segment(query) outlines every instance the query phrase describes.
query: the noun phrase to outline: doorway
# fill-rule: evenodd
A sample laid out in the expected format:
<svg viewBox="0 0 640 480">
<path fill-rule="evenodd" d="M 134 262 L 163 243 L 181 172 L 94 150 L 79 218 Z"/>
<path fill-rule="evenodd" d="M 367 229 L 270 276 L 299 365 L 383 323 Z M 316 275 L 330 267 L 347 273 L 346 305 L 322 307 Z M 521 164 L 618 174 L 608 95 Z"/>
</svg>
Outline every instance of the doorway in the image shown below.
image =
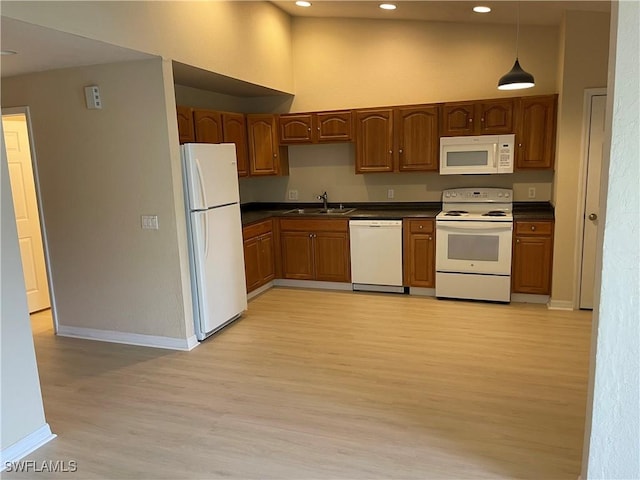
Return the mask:
<svg viewBox="0 0 640 480">
<path fill-rule="evenodd" d="M 28 113 L 28 108 L 2 109 L 2 120 L 7 160 L 15 214 L 29 313 L 45 310 L 51 307 L 50 292 L 40 218 L 40 212 L 36 189 L 32 146 Z"/>
<path fill-rule="evenodd" d="M 606 89 L 589 89 L 585 92 L 583 165 L 584 177 L 584 197 L 581 210 L 582 226 L 581 238 L 582 244 L 580 261 L 578 308 L 583 309 L 593 309 L 595 276 L 595 269 L 597 250 L 597 233 L 600 226 L 600 182 L 602 166 L 603 148 L 605 125 Z"/>
</svg>

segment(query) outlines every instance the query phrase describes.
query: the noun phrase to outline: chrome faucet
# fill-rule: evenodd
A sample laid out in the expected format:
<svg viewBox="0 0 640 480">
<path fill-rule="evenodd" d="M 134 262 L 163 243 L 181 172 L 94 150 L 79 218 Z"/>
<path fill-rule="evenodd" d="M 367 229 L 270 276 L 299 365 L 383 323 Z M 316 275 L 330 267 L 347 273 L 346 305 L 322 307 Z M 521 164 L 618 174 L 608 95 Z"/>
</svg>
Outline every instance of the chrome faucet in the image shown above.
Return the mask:
<svg viewBox="0 0 640 480">
<path fill-rule="evenodd" d="M 322 195 L 318 195 L 317 198 L 318 200 L 322 200 L 323 202 L 323 209 L 326 210 L 328 209 L 328 196 L 326 190 Z"/>
</svg>

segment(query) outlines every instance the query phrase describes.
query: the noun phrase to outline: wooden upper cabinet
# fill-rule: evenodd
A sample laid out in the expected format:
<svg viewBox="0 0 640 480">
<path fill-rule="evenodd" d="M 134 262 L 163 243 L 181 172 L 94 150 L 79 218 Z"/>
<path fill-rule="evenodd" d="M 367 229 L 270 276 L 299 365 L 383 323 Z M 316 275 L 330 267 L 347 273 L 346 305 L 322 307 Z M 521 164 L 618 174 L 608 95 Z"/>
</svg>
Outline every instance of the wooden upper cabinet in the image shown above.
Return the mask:
<svg viewBox="0 0 640 480">
<path fill-rule="evenodd" d="M 445 103 L 442 107 L 442 126 L 440 132 L 441 136 L 452 136 L 475 135 L 475 129 L 474 125 L 475 115 L 475 102 L 455 102 L 451 103 Z"/>
<path fill-rule="evenodd" d="M 222 112 L 223 140 L 226 143 L 234 143 L 236 146 L 237 164 L 238 176 L 247 176 L 249 173 L 249 155 L 247 141 L 247 132 L 245 115 L 240 113 L 230 113 Z"/>
<path fill-rule="evenodd" d="M 393 153 L 393 109 L 373 109 L 371 110 L 356 110 L 355 115 L 356 165 L 356 173 L 381 172 L 390 172 L 394 170 Z"/>
<path fill-rule="evenodd" d="M 537 169 L 552 169 L 554 165 L 556 128 L 557 95 L 521 97 L 518 102 L 516 128 L 516 157 L 515 166 L 516 170 Z"/>
<path fill-rule="evenodd" d="M 281 143 L 285 144 L 306 143 L 310 143 L 313 141 L 312 128 L 312 114 L 288 114 L 279 116 L 279 128 L 280 134 L 279 138 Z"/>
<path fill-rule="evenodd" d="M 194 121 L 193 116 L 193 110 L 191 107 L 177 106 L 177 118 L 179 138 L 179 144 L 195 142 Z"/>
<path fill-rule="evenodd" d="M 332 112 L 319 112 L 314 115 L 315 124 L 314 137 L 316 142 L 347 142 L 352 140 L 352 111 L 334 111 Z"/>
<path fill-rule="evenodd" d="M 284 144 L 311 143 L 322 143 L 351 141 L 352 137 L 352 120 L 351 111 L 336 111 L 332 112 L 303 113 L 295 114 L 284 114 L 279 116 L 279 135 L 280 143 Z"/>
<path fill-rule="evenodd" d="M 288 158 L 286 148 L 280 148 L 278 135 L 277 118 L 271 114 L 249 114 L 247 117 L 247 130 L 249 149 L 249 157 L 250 175 L 288 175 Z"/>
<path fill-rule="evenodd" d="M 439 108 L 434 105 L 418 107 L 400 107 L 395 110 L 394 115 L 395 121 L 394 134 L 396 146 L 394 150 L 399 171 L 439 171 Z"/>
<path fill-rule="evenodd" d="M 193 118 L 194 116 L 195 136 L 196 142 L 201 143 L 223 143 L 223 131 L 222 116 L 221 112 L 206 110 L 194 109 Z"/>
<path fill-rule="evenodd" d="M 442 136 L 458 136 L 492 134 L 510 134 L 514 132 L 513 112 L 514 108 L 514 99 L 503 99 L 445 103 L 442 108 L 442 127 L 440 132 Z"/>
<path fill-rule="evenodd" d="M 490 100 L 481 102 L 477 104 L 477 109 L 476 118 L 479 118 L 480 122 L 477 130 L 478 134 L 512 134 L 514 130 L 513 114 L 514 108 L 514 103 L 513 99 L 504 99 L 500 100 Z"/>
</svg>

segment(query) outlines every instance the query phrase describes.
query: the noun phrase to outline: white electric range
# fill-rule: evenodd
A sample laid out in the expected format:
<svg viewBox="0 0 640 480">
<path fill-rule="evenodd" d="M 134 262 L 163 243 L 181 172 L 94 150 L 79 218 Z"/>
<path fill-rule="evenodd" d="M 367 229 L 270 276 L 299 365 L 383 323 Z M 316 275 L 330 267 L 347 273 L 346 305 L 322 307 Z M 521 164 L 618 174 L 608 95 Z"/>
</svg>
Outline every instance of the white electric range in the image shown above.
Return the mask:
<svg viewBox="0 0 640 480">
<path fill-rule="evenodd" d="M 436 297 L 510 302 L 513 218 L 512 213 L 512 190 L 497 188 L 458 188 L 443 191 L 443 210 L 436 217 Z"/>
</svg>

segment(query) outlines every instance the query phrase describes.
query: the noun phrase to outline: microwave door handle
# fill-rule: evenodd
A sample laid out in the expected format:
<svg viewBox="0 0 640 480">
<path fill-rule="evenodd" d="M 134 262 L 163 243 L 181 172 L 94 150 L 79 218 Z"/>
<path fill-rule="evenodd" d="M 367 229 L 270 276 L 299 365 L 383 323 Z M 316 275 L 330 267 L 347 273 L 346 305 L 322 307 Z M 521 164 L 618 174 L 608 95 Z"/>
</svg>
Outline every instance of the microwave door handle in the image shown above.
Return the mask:
<svg viewBox="0 0 640 480">
<path fill-rule="evenodd" d="M 497 145 L 495 142 L 493 145 L 493 168 L 496 169 L 497 169 Z"/>
</svg>

